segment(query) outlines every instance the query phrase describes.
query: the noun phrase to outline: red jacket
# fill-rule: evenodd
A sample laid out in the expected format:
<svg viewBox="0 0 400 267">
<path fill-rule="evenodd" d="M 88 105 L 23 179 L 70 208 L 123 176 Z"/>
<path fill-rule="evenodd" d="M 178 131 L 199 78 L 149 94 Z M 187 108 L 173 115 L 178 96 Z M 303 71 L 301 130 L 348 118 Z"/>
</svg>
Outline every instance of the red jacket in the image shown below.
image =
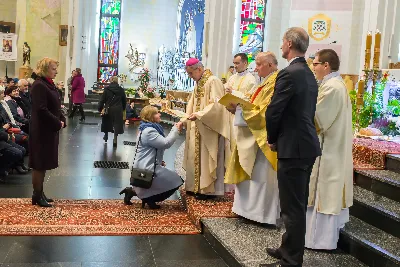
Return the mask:
<svg viewBox="0 0 400 267">
<path fill-rule="evenodd" d="M 73 78 L 72 81 L 72 89 L 71 93 L 72 97 L 72 102 L 75 104 L 81 104 L 85 102 L 85 92 L 84 94 L 85 83 L 84 79 L 82 76 L 82 74 L 79 74 Z"/>
</svg>

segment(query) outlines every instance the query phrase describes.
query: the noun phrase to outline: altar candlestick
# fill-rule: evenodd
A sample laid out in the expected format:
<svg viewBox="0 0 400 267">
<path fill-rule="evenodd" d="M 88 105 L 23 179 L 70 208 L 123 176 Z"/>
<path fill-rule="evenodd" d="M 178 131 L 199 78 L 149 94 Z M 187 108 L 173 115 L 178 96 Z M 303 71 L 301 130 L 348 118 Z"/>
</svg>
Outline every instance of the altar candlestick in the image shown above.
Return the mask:
<svg viewBox="0 0 400 267">
<path fill-rule="evenodd" d="M 372 33 L 370 32 L 368 32 L 366 39 L 366 43 L 365 58 L 365 62 L 364 69 L 369 69 L 370 65 L 371 55 L 372 37 Z"/>
<path fill-rule="evenodd" d="M 362 78 L 360 81 L 359 79 L 358 86 L 358 92 L 357 92 L 359 96 L 362 96 L 364 92 L 365 84 L 365 82 Z"/>
<path fill-rule="evenodd" d="M 375 42 L 374 51 L 373 68 L 375 69 L 379 69 L 380 53 L 381 38 L 381 34 L 378 29 L 375 35 Z"/>
</svg>

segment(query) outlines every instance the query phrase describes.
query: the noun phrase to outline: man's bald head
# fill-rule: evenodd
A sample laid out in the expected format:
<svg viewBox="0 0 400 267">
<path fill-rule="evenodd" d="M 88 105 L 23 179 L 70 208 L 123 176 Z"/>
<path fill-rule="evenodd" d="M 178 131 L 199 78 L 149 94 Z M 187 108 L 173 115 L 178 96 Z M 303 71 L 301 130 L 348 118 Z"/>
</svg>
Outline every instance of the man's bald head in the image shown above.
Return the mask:
<svg viewBox="0 0 400 267">
<path fill-rule="evenodd" d="M 256 59 L 256 67 L 255 71 L 257 72 L 259 77 L 265 78 L 266 77 L 273 72 L 277 70 L 278 62 L 276 57 L 274 53 L 270 52 L 261 52 L 257 54 Z"/>
</svg>

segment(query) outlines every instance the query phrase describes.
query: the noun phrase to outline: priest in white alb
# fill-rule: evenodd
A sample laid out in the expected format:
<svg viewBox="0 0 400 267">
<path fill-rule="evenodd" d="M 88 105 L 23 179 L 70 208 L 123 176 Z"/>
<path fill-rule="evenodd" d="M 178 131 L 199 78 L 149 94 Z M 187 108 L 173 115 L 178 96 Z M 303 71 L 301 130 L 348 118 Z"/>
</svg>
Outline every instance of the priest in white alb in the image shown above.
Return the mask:
<svg viewBox="0 0 400 267">
<path fill-rule="evenodd" d="M 265 115 L 267 109 L 274 91 L 276 77 L 278 73 L 276 56 L 270 52 L 260 52 L 256 58 L 256 70 L 259 76 L 264 79 L 260 86 L 256 86 L 249 100 L 254 106 L 252 107 L 242 107 L 242 123 L 235 119 L 235 124 L 237 128 L 237 135 L 236 146 L 232 154 L 229 166 L 225 175 L 225 183 L 230 184 L 235 184 L 235 191 L 233 207 L 232 211 L 240 216 L 259 223 L 275 225 L 277 220 L 280 216 L 280 208 L 277 175 L 277 153 L 272 151 L 267 143 L 267 137 Z M 229 109 L 232 113 L 236 112 L 236 106 L 233 102 Z"/>
<path fill-rule="evenodd" d="M 256 79 L 248 70 L 248 56 L 244 53 L 239 53 L 234 56 L 233 63 L 237 74 L 232 75 L 227 81 L 225 85 L 226 91 L 227 93 L 231 93 L 239 97 L 249 99 L 253 92 L 254 86 L 257 84 Z"/>
<path fill-rule="evenodd" d="M 315 75 L 320 84 L 315 115 L 315 122 L 323 156 L 317 158 L 312 171 L 309 187 L 309 198 L 306 216 L 307 224 L 305 246 L 310 249 L 327 250 L 336 250 L 340 230 L 349 220 L 349 208 L 353 203 L 353 170 L 352 147 L 353 138 L 352 125 L 352 105 L 344 82 L 341 77 L 339 72 L 340 60 L 335 51 L 330 49 L 319 50 L 313 61 L 313 66 Z"/>
<path fill-rule="evenodd" d="M 186 111 L 188 118 L 185 120 L 187 129 L 183 167 L 186 171 L 186 176 L 185 189 L 189 194 L 194 193 L 198 199 L 207 199 L 216 196 L 222 196 L 225 192 L 224 177 L 225 169 L 228 163 L 231 152 L 230 146 L 231 132 L 231 127 L 229 123 L 231 114 L 217 101 L 225 94 L 223 85 L 220 79 L 212 74 L 209 69 L 205 69 L 201 62 L 198 59 L 192 58 L 186 62 L 186 70 L 189 76 L 196 81 L 196 84 L 191 97 L 188 103 Z"/>
</svg>

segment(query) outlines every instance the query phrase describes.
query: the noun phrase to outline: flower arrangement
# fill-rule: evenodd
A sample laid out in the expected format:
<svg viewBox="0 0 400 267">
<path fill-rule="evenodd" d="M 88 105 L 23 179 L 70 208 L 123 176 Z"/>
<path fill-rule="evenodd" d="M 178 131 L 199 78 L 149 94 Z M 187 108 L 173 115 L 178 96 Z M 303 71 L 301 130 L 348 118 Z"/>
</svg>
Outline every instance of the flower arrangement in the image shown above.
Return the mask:
<svg viewBox="0 0 400 267">
<path fill-rule="evenodd" d="M 128 96 L 129 95 L 135 96 L 136 95 L 136 91 L 138 91 L 134 88 L 129 88 L 125 90 L 125 92 Z"/>
<path fill-rule="evenodd" d="M 150 97 L 146 95 L 148 94 L 147 93 L 150 79 L 150 73 L 149 69 L 145 68 L 144 67 L 143 72 L 139 77 L 138 80 L 140 84 L 138 88 L 138 90 L 144 94 L 145 96 Z"/>
<path fill-rule="evenodd" d="M 155 96 L 155 94 L 156 90 L 154 88 L 150 87 L 148 87 L 145 92 L 143 92 L 146 97 L 150 98 L 154 98 Z"/>
</svg>

